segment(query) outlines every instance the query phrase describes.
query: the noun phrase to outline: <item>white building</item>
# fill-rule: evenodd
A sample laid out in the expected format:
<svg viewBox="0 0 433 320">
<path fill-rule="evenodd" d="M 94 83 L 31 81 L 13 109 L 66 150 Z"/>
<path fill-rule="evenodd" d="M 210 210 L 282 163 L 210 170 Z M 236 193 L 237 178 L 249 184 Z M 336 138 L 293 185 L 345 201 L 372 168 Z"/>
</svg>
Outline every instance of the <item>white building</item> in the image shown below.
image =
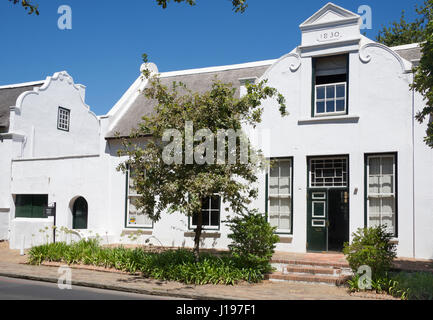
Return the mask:
<svg viewBox="0 0 433 320">
<path fill-rule="evenodd" d="M 279 59 L 227 66 L 162 73 L 163 82 L 182 81 L 195 91 L 208 90 L 215 75 L 222 81 L 232 83 L 243 93 L 245 81 L 266 79 L 285 96 L 290 116 L 281 118 L 275 101 L 266 100 L 262 123 L 255 129 L 269 136 L 265 148 L 268 156 L 278 163 L 268 172 L 263 172 L 258 179 L 259 198 L 253 203 L 254 207 L 267 214 L 269 221 L 279 229 L 280 241 L 276 250 L 295 252 L 339 250 L 357 228 L 383 223 L 394 233 L 400 257 L 433 258 L 433 152 L 423 141 L 427 124 L 417 123 L 413 116 L 424 106 L 422 97 L 408 88 L 413 81 L 412 66 L 420 60 L 420 48 L 417 44 L 390 48 L 363 37 L 360 32 L 361 18 L 357 15 L 330 3 L 301 24 L 302 42 L 289 53 Z M 140 76 L 106 116 L 96 117 L 84 102 L 84 86 L 75 85 L 67 73 L 59 73 L 44 81 L 16 86 L 0 87 L 0 155 L 0 236 L 9 239 L 12 248 L 19 248 L 24 238 L 26 248 L 45 239 L 38 234 L 39 229 L 53 224 L 52 218 L 43 218 L 41 207 L 56 202 L 57 225 L 79 230 L 82 235 L 100 234 L 107 242 L 120 243 L 122 233 L 140 230 L 153 244 L 193 247 L 193 221 L 180 214 L 164 215 L 160 221 L 153 223 L 144 216 L 135 214 L 133 205 L 134 190 L 128 187 L 131 179 L 115 169 L 123 160 L 116 155 L 121 145 L 115 133 L 126 136 L 144 114 L 151 112 L 153 107 L 139 91 L 148 84 Z M 228 243 L 224 205 L 217 197 L 208 201 L 203 209 L 209 219 L 202 243 L 205 247 L 226 248 Z M 11 112 L 4 115 L 4 108 Z"/>
</svg>

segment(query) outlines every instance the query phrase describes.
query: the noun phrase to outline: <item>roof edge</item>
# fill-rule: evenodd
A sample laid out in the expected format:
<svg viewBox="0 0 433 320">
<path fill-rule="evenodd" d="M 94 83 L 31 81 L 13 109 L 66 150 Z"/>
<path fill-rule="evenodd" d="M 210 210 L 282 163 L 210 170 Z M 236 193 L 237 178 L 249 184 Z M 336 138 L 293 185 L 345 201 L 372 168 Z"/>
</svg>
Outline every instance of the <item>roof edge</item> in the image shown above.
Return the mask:
<svg viewBox="0 0 433 320">
<path fill-rule="evenodd" d="M 244 63 L 228 65 L 218 66 L 199 68 L 180 70 L 177 71 L 161 72 L 160 75 L 161 78 L 173 77 L 174 76 L 187 75 L 205 73 L 224 71 L 229 70 L 249 68 L 264 66 L 271 65 L 279 59 L 270 59 L 268 60 L 264 60 Z"/>
<path fill-rule="evenodd" d="M 47 80 L 41 80 L 39 81 L 35 81 L 22 83 L 12 84 L 0 86 L 0 89 L 7 89 L 18 88 L 23 87 L 36 85 L 41 84 L 42 84 Z"/>
</svg>

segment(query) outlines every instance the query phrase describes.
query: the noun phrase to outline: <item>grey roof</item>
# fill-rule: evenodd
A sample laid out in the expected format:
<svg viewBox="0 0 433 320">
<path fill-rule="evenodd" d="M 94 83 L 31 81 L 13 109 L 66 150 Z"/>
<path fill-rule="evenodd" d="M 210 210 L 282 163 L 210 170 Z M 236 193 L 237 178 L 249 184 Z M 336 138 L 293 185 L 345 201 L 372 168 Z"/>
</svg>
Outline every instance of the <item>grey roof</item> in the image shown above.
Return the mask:
<svg viewBox="0 0 433 320">
<path fill-rule="evenodd" d="M 33 84 L 28 86 L 24 86 L 7 88 L 0 88 L 0 132 L 7 132 L 9 128 L 10 107 L 16 105 L 16 101 L 20 94 L 26 91 L 32 91 L 36 87 L 41 87 L 42 83 L 38 84 Z"/>
<path fill-rule="evenodd" d="M 270 65 L 235 69 L 213 72 L 207 72 L 165 77 L 161 77 L 161 82 L 165 85 L 170 86 L 174 81 L 184 83 L 192 92 L 203 93 L 211 88 L 211 84 L 215 78 L 225 83 L 231 83 L 233 87 L 237 89 L 237 95 L 239 95 L 240 82 L 239 80 L 243 78 L 250 78 L 259 77 L 263 75 Z M 156 102 L 148 99 L 142 94 L 140 94 L 130 107 L 128 111 L 122 117 L 113 129 L 113 130 L 106 135 L 106 139 L 115 138 L 116 133 L 123 137 L 128 136 L 134 127 L 135 129 L 143 116 L 151 114 L 155 106 Z"/>
<path fill-rule="evenodd" d="M 253 67 L 236 69 L 213 72 L 196 73 L 176 76 L 166 77 L 161 78 L 162 83 L 169 86 L 173 81 L 182 82 L 191 90 L 195 92 L 202 93 L 209 89 L 215 77 L 219 80 L 226 83 L 230 83 L 237 88 L 237 94 L 239 94 L 240 80 L 238 79 L 260 77 L 271 65 L 264 65 L 266 66 Z M 120 136 L 125 137 L 129 135 L 132 129 L 137 127 L 137 125 L 141 120 L 142 116 L 151 114 L 154 108 L 156 103 L 145 98 L 143 94 L 140 94 L 130 107 L 126 114 L 123 115 L 112 131 L 107 134 L 105 138 L 115 138 L 117 132 Z M 421 47 L 415 47 L 413 48 L 393 50 L 403 58 L 416 64 L 421 58 Z"/>
<path fill-rule="evenodd" d="M 415 65 L 417 65 L 422 55 L 421 49 L 418 45 L 418 47 L 410 48 L 407 49 L 393 50 L 397 53 L 403 58 L 411 62 L 414 62 Z"/>
</svg>

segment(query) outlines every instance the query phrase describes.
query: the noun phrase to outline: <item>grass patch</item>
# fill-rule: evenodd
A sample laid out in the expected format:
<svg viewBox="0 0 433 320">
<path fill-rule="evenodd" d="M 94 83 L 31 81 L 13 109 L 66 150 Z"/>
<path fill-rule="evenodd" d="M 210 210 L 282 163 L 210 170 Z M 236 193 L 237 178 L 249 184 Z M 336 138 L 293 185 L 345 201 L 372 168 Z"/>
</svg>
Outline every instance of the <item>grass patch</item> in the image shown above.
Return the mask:
<svg viewBox="0 0 433 320">
<path fill-rule="evenodd" d="M 198 262 L 196 262 L 193 253 L 189 250 L 184 249 L 172 250 L 159 253 L 147 252 L 141 248 L 127 249 L 123 247 L 109 248 L 101 247 L 96 239 L 83 240 L 69 245 L 61 242 L 42 245 L 32 248 L 29 252 L 29 264 L 38 265 L 45 261 L 52 262 L 60 262 L 68 264 L 83 264 L 109 268 L 113 268 L 131 273 L 141 272 L 145 277 L 163 280 L 202 285 L 207 284 L 219 284 L 232 285 L 242 281 L 246 281 L 255 283 L 261 281 L 268 270 L 262 267 L 253 268 L 241 259 L 228 255 L 217 256 L 207 253 L 201 254 Z"/>
<path fill-rule="evenodd" d="M 425 272 L 408 272 L 403 271 L 399 272 L 389 272 L 383 277 L 373 280 L 372 279 L 371 287 L 372 287 L 370 291 L 374 291 L 378 293 L 384 293 L 406 300 L 433 300 L 433 273 Z M 348 283 L 351 292 L 362 291 L 358 285 L 359 275 L 355 275 Z"/>
</svg>

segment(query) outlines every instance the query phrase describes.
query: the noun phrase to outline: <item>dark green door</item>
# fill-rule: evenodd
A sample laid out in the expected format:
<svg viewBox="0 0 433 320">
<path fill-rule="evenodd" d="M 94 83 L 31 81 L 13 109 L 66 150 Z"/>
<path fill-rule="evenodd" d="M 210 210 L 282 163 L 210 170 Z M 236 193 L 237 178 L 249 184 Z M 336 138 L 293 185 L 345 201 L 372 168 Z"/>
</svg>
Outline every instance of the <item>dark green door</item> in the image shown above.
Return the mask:
<svg viewBox="0 0 433 320">
<path fill-rule="evenodd" d="M 342 251 L 345 242 L 349 242 L 349 195 L 347 189 L 339 190 L 341 189 L 330 189 L 328 192 L 328 251 Z"/>
<path fill-rule="evenodd" d="M 316 190 L 312 191 L 308 191 L 307 212 L 307 250 L 310 251 L 317 252 L 328 251 L 328 215 L 327 190 Z"/>
<path fill-rule="evenodd" d="M 87 201 L 82 197 L 79 197 L 75 202 L 73 206 L 73 229 L 87 229 L 88 209 Z"/>
</svg>

